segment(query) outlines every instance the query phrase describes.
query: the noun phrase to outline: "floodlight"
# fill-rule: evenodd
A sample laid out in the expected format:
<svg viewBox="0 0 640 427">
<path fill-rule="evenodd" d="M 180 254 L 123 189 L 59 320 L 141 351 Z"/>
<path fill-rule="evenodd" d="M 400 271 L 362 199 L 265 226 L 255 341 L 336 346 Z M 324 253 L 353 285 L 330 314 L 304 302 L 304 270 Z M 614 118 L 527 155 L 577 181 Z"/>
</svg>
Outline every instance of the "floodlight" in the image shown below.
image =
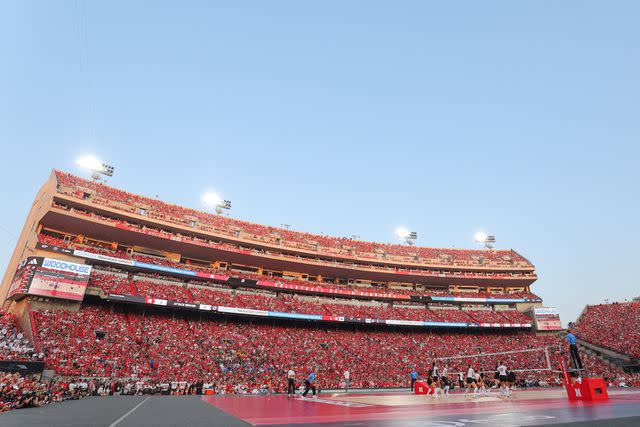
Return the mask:
<svg viewBox="0 0 640 427">
<path fill-rule="evenodd" d="M 396 236 L 402 239 L 405 239 L 409 237 L 410 235 L 410 231 L 403 227 L 398 227 L 395 232 Z"/>
<path fill-rule="evenodd" d="M 496 239 L 494 235 L 489 235 L 486 233 L 481 231 L 475 233 L 474 238 L 476 242 L 477 243 L 482 244 L 484 245 L 486 249 L 493 249 L 493 245 L 496 241 Z"/>
<path fill-rule="evenodd" d="M 231 202 L 223 199 L 214 192 L 205 192 L 202 196 L 201 200 L 207 207 L 213 209 L 217 214 L 221 214 L 224 209 L 229 210 L 231 207 Z"/>
<path fill-rule="evenodd" d="M 396 229 L 395 233 L 397 238 L 404 240 L 405 243 L 409 245 L 413 245 L 415 240 L 417 239 L 417 233 L 415 232 L 410 231 L 404 227 L 400 227 Z"/>
<path fill-rule="evenodd" d="M 93 171 L 98 171 L 102 170 L 102 162 L 96 157 L 92 155 L 85 155 L 80 157 L 76 160 L 76 164 L 81 167 Z"/>
<path fill-rule="evenodd" d="M 213 192 L 207 192 L 202 195 L 202 201 L 205 205 L 209 207 L 214 208 L 220 205 L 223 201 L 223 199 L 215 193 Z"/>
<path fill-rule="evenodd" d="M 484 243 L 486 241 L 488 236 L 487 233 L 480 231 L 481 232 L 476 232 L 474 236 L 476 242 L 480 243 Z"/>
<path fill-rule="evenodd" d="M 92 172 L 92 178 L 97 181 L 100 179 L 100 175 L 110 176 L 109 177 L 113 176 L 114 171 L 114 167 L 104 163 L 94 156 L 95 155 L 83 155 L 76 159 L 76 164 L 81 167 L 87 170 Z"/>
</svg>

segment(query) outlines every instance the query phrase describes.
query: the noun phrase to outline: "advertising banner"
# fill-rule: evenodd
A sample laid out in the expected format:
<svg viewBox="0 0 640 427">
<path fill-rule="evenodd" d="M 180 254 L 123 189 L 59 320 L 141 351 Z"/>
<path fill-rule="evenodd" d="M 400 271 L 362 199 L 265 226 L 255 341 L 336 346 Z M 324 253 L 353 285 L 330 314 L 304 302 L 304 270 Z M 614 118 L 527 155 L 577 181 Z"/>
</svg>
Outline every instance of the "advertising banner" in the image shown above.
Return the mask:
<svg viewBox="0 0 640 427">
<path fill-rule="evenodd" d="M 309 320 L 322 320 L 322 315 L 310 314 L 293 313 L 279 312 L 271 312 L 271 311 L 267 313 L 269 317 L 288 318 L 292 319 Z M 220 312 L 220 306 L 219 309 Z"/>
<path fill-rule="evenodd" d="M 270 316 L 270 312 L 262 310 L 248 309 L 244 308 L 230 307 L 219 306 L 217 310 L 218 312 L 234 314 L 239 314 L 259 316 Z"/>
<path fill-rule="evenodd" d="M 84 258 L 122 265 L 131 266 L 135 265 L 133 260 L 132 260 L 115 257 L 110 256 L 81 250 L 74 250 L 72 255 Z"/>
<path fill-rule="evenodd" d="M 36 248 L 64 254 L 68 255 L 72 255 L 73 254 L 73 250 L 72 249 L 64 248 L 58 246 L 54 246 L 38 242 L 36 245 Z"/>
<path fill-rule="evenodd" d="M 89 276 L 91 271 L 91 265 L 79 264 L 75 263 L 61 260 L 48 258 L 44 258 L 42 262 L 42 267 L 48 269 L 60 271 L 68 274 L 72 274 L 82 276 Z"/>
</svg>

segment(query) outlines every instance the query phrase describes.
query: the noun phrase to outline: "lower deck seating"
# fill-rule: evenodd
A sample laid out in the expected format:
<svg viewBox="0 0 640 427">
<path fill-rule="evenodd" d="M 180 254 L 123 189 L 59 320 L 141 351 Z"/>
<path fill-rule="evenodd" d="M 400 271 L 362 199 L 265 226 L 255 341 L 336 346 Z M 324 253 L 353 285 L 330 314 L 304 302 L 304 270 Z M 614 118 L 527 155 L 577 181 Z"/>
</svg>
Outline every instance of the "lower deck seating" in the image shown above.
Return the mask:
<svg viewBox="0 0 640 427">
<path fill-rule="evenodd" d="M 406 386 L 409 372 L 415 367 L 423 374 L 435 358 L 477 353 L 479 346 L 484 353 L 529 349 L 558 344 L 559 338 L 551 336 L 540 336 L 527 332 L 486 333 L 482 334 L 451 332 L 435 333 L 398 330 L 359 330 L 305 326 L 282 326 L 278 324 L 233 322 L 210 318 L 206 319 L 156 314 L 123 313 L 114 308 L 84 305 L 78 312 L 40 311 L 34 314 L 35 333 L 46 355 L 47 367 L 63 375 L 141 377 L 145 376 L 168 381 L 188 381 L 203 380 L 231 390 L 252 389 L 263 385 L 275 391 L 283 391 L 285 387 L 285 374 L 291 367 L 301 379 L 311 370 L 315 370 L 321 388 L 339 387 L 344 370 L 350 370 L 353 387 L 393 387 Z M 466 369 L 468 363 L 472 363 L 477 369 L 492 372 L 501 360 L 513 369 L 542 369 L 547 366 L 543 351 L 534 351 L 491 357 L 442 362 L 453 373 Z M 551 383 L 558 376 L 546 371 L 521 374 L 536 380 L 544 379 Z"/>
</svg>

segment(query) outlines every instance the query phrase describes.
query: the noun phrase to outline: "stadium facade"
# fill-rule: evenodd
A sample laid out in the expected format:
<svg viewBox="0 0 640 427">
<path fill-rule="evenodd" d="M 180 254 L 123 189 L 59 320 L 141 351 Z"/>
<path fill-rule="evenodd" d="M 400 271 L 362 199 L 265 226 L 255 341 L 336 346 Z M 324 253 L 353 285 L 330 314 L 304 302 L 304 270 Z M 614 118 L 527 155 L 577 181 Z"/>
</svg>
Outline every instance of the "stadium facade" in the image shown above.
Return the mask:
<svg viewBox="0 0 640 427">
<path fill-rule="evenodd" d="M 101 338 L 109 333 L 121 348 L 130 344 L 127 334 L 142 347 L 139 357 L 156 370 L 159 357 L 175 365 L 178 356 L 160 355 L 158 339 L 151 341 L 147 317 L 178 332 L 165 339 L 175 339 L 178 333 L 195 335 L 194 345 L 206 349 L 199 331 L 209 326 L 191 323 L 210 318 L 217 326 L 208 332 L 228 345 L 241 346 L 241 337 L 255 333 L 241 325 L 258 325 L 254 339 L 289 334 L 291 348 L 317 333 L 311 330 L 286 328 L 324 328 L 327 360 L 354 343 L 375 341 L 387 351 L 398 352 L 393 346 L 405 348 L 404 353 L 386 355 L 405 360 L 393 377 L 383 378 L 388 386 L 399 383 L 411 364 L 412 342 L 433 340 L 426 334 L 442 334 L 437 339 L 452 344 L 445 356 L 458 354 L 474 340 L 482 341 L 485 348 L 499 347 L 504 338 L 515 343 L 507 349 L 532 348 L 538 345 L 557 344 L 556 338 L 536 341 L 536 331 L 555 331 L 561 329 L 557 310 L 542 307 L 542 300 L 530 290 L 537 277 L 534 265 L 514 250 L 478 250 L 444 249 L 377 243 L 305 233 L 256 224 L 189 209 L 127 192 L 55 170 L 37 194 L 0 287 L 4 308 L 16 315 L 22 327 L 37 344 L 54 349 L 72 337 L 61 325 L 70 320 L 71 313 L 78 313 L 75 322 L 93 322 L 101 315 L 106 323 L 85 332 Z M 48 360 L 48 367 L 64 374 L 102 373 L 116 375 L 101 368 L 87 367 L 54 358 Z M 349 327 L 373 331 L 371 336 L 350 336 Z M 128 375 L 129 362 L 110 361 L 119 366 L 118 375 Z M 161 316 L 185 316 L 185 325 Z M 549 368 L 538 354 L 535 368 Z M 227 327 L 234 340 L 216 334 Z M 272 356 L 261 346 L 261 361 Z M 359 350 L 355 347 L 346 350 L 346 359 Z M 113 326 L 119 322 L 127 323 L 127 330 Z M 330 328 L 341 328 L 331 339 Z M 477 339 L 464 334 L 486 334 Z M 343 349 L 328 351 L 333 344 Z M 233 357 L 242 352 L 234 347 Z M 372 372 L 378 366 L 369 361 Z M 208 369 L 199 365 L 199 373 Z"/>
<path fill-rule="evenodd" d="M 122 264 L 122 260 L 108 260 L 107 256 L 98 258 L 91 248 L 108 246 L 115 252 L 152 256 L 175 263 L 175 268 L 146 267 L 140 262 L 125 266 L 164 272 L 185 279 L 190 277 L 207 278 L 205 273 L 193 273 L 188 266 L 209 267 L 213 270 L 227 269 L 231 276 L 249 273 L 273 278 L 257 282 L 269 287 L 282 278 L 308 282 L 310 294 L 324 294 L 315 290 L 325 284 L 344 285 L 343 292 L 380 294 L 389 300 L 415 300 L 432 303 L 442 302 L 494 304 L 507 304 L 521 311 L 540 305 L 540 300 L 529 291 L 537 278 L 534 265 L 513 250 L 464 250 L 425 248 L 400 245 L 379 244 L 315 235 L 253 224 L 188 209 L 131 194 L 55 170 L 37 194 L 22 231 L 0 287 L 0 298 L 6 299 L 19 266 L 32 256 L 81 264 Z M 71 251 L 43 243 L 42 234 L 57 237 L 77 248 Z M 451 295 L 430 297 L 411 295 L 411 290 L 443 292 Z M 484 297 L 455 297 L 472 293 Z M 511 297 L 514 293 L 530 296 L 526 298 Z"/>
</svg>

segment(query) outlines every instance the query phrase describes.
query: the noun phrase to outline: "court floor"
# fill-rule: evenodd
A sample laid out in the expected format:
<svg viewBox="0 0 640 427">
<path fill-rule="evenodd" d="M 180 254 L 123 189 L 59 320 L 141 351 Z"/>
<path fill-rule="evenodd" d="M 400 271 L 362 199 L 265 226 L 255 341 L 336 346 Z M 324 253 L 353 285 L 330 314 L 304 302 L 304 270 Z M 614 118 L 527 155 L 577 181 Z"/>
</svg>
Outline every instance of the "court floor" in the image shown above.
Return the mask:
<svg viewBox="0 0 640 427">
<path fill-rule="evenodd" d="M 180 425 L 224 427 L 259 426 L 280 427 L 284 426 L 359 427 L 407 426 L 411 427 L 520 426 L 545 425 L 640 426 L 640 389 L 610 390 L 610 401 L 592 404 L 569 402 L 561 389 L 543 390 L 518 390 L 512 399 L 505 401 L 494 395 L 471 400 L 457 394 L 436 401 L 423 395 L 412 395 L 408 391 L 396 392 L 322 394 L 318 399 L 290 398 L 282 395 L 264 396 L 124 396 L 86 399 L 15 411 L 0 414 L 0 427 L 24 426 L 93 426 L 116 427 L 149 426 L 176 426 Z"/>
<path fill-rule="evenodd" d="M 510 400 L 503 400 L 496 392 L 472 400 L 459 392 L 440 399 L 405 392 L 383 393 L 324 394 L 316 399 L 289 398 L 285 396 L 270 396 L 259 398 L 249 398 L 237 396 L 202 398 L 212 405 L 253 425 L 278 426 L 288 425 L 357 426 L 436 426 L 499 425 L 508 426 L 553 424 L 586 421 L 611 420 L 615 418 L 638 417 L 637 423 L 640 427 L 640 390 L 611 390 L 609 402 L 593 403 L 573 403 L 568 401 L 563 388 L 516 391 Z"/>
</svg>

